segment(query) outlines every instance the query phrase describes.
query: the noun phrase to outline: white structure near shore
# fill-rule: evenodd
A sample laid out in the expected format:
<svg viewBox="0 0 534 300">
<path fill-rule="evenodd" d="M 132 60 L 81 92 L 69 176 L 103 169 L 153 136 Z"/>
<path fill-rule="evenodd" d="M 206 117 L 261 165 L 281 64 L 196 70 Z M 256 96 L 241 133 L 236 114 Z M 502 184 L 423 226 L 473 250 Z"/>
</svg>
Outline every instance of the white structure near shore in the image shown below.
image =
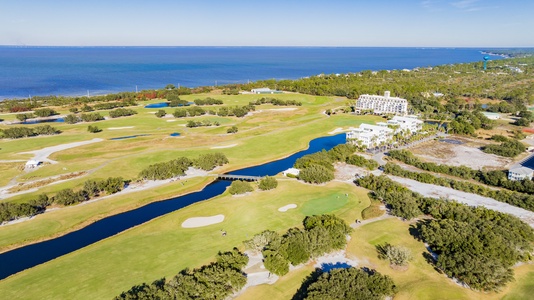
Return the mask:
<svg viewBox="0 0 534 300">
<path fill-rule="evenodd" d="M 527 179 L 531 179 L 534 175 L 534 170 L 530 169 L 530 168 L 519 165 L 514 165 L 509 169 L 508 174 L 508 179 L 510 180 L 517 181 Z"/>
<path fill-rule="evenodd" d="M 423 122 L 415 117 L 406 117 L 396 116 L 386 122 L 380 122 L 376 125 L 366 124 L 361 124 L 360 127 L 352 130 L 345 135 L 347 140 L 366 147 L 367 148 L 372 148 L 384 143 L 389 143 L 392 139 L 394 135 L 402 132 L 412 134 L 421 131 Z"/>
<path fill-rule="evenodd" d="M 364 110 L 372 110 L 376 114 L 381 114 L 388 113 L 400 115 L 406 115 L 407 113 L 408 101 L 405 99 L 397 97 L 391 97 L 390 92 L 385 90 L 384 96 L 376 95 L 371 95 L 365 94 L 360 96 L 356 102 L 355 110 L 360 112 Z"/>
</svg>

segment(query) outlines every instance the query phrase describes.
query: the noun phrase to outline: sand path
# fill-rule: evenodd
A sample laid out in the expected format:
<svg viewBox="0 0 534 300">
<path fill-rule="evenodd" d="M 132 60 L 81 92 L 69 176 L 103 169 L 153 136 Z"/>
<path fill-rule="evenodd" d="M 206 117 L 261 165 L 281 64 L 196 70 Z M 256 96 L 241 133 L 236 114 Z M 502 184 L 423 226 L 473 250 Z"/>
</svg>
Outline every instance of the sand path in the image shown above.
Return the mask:
<svg viewBox="0 0 534 300">
<path fill-rule="evenodd" d="M 94 139 L 86 141 L 69 143 L 55 146 L 48 147 L 38 150 L 23 152 L 18 153 L 21 154 L 34 154 L 33 160 L 44 162 L 45 161 L 52 163 L 57 163 L 57 162 L 47 158 L 53 153 L 80 146 L 94 143 L 104 141 L 100 138 L 94 138 Z"/>
</svg>

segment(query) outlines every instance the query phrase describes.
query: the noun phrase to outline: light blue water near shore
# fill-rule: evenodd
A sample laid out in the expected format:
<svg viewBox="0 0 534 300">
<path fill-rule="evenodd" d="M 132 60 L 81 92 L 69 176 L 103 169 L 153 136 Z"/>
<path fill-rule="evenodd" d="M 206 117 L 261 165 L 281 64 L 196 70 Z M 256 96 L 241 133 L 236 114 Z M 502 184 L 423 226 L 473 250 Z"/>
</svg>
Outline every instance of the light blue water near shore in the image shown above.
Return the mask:
<svg viewBox="0 0 534 300">
<path fill-rule="evenodd" d="M 90 95 L 124 91 L 135 91 L 137 85 L 138 89 L 162 88 L 168 83 L 190 87 L 208 85 L 238 83 L 263 79 L 293 79 L 320 74 L 345 73 L 365 70 L 398 69 L 432 66 L 444 64 L 481 61 L 483 56 L 478 48 L 352 48 L 312 47 L 20 47 L 0 46 L 0 99 L 41 95 L 86 95 L 88 90 Z M 493 55 L 491 59 L 501 59 Z"/>
</svg>

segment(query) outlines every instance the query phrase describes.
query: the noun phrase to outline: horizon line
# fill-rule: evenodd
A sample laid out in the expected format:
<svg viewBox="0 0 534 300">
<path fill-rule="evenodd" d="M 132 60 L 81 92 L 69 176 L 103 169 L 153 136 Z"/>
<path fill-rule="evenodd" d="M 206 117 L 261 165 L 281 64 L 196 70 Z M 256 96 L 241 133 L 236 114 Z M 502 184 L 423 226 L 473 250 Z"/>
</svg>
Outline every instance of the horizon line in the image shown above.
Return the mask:
<svg viewBox="0 0 534 300">
<path fill-rule="evenodd" d="M 0 44 L 0 47 L 25 48 L 412 48 L 435 49 L 479 49 L 483 48 L 500 49 L 534 49 L 534 46 L 331 46 L 325 46 L 289 45 L 180 45 L 174 46 L 164 45 L 160 46 L 150 45 L 15 45 L 5 44 L 7 45 Z"/>
</svg>

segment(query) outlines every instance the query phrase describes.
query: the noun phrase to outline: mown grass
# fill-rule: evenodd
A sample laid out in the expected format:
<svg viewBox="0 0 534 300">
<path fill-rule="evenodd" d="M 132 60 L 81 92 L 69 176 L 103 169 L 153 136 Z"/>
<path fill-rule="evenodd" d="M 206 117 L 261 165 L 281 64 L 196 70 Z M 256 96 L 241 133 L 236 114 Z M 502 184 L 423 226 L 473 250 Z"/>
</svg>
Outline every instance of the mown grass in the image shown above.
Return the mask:
<svg viewBox="0 0 534 300">
<path fill-rule="evenodd" d="M 365 191 L 347 183 L 332 182 L 324 186 L 305 185 L 295 180 L 280 181 L 278 189 L 267 191 L 258 191 L 242 196 L 232 196 L 225 194 L 208 201 L 198 203 L 156 219 L 120 234 L 54 260 L 17 274 L 0 282 L 0 299 L 108 299 L 133 286 L 142 282 L 150 282 L 164 276 L 169 277 L 186 267 L 195 267 L 213 260 L 216 253 L 220 250 L 228 250 L 235 246 L 242 246 L 242 241 L 264 230 L 269 229 L 282 232 L 291 227 L 300 226 L 305 215 L 302 208 L 308 201 L 322 197 L 329 198 L 331 194 L 349 194 L 346 205 L 330 212 L 340 216 L 349 222 L 354 219 L 369 202 Z M 185 229 L 180 224 L 188 218 L 198 216 L 210 216 L 224 213 L 225 221 L 219 224 L 199 228 Z M 294 202 L 298 207 L 283 213 L 278 211 L 278 208 Z M 221 228 L 229 234 L 222 236 L 220 232 Z"/>
</svg>

